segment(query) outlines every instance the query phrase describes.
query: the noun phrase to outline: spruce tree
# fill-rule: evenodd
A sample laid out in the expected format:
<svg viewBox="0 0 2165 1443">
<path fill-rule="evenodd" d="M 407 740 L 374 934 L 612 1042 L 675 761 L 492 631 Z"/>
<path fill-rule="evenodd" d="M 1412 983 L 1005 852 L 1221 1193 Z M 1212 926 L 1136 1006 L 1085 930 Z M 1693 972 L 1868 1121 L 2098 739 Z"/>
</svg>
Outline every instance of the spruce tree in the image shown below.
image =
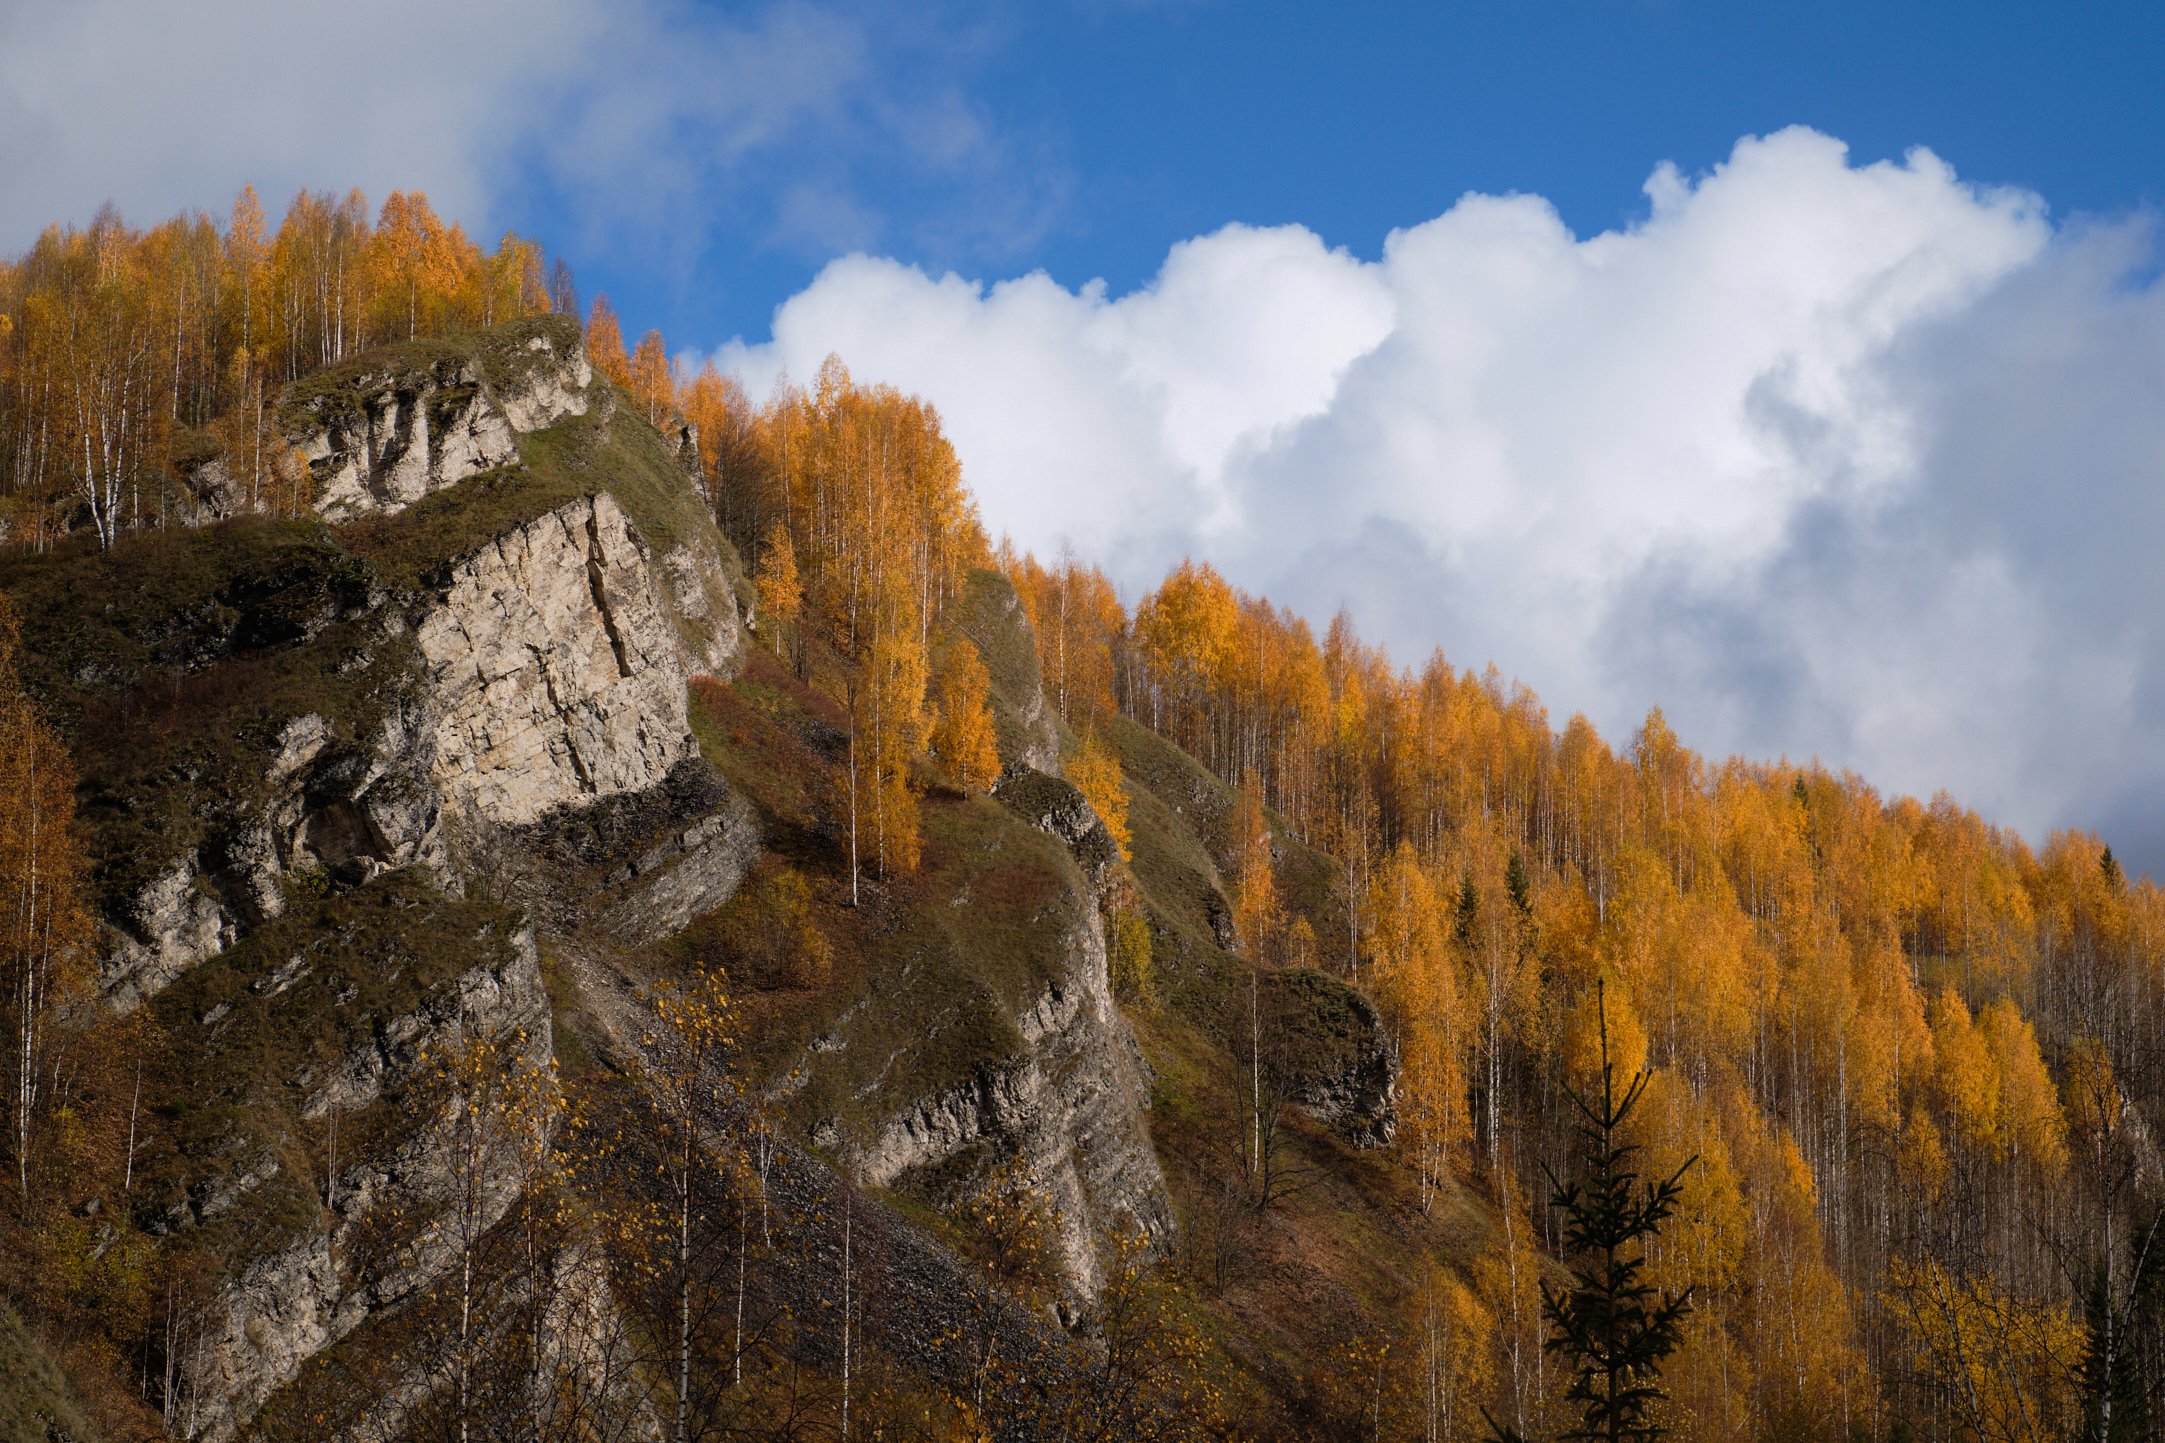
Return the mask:
<svg viewBox="0 0 2165 1443">
<path fill-rule="evenodd" d="M 1631 1163 L 1638 1147 L 1619 1139 L 1620 1130 L 1644 1094 L 1649 1074 L 1639 1070 L 1619 1096 L 1614 1085 L 1603 1002 L 1597 993 L 1601 1046 L 1601 1096 L 1592 1103 L 1572 1089 L 1566 1092 L 1579 1113 L 1586 1177 L 1566 1184 L 1544 1165 L 1551 1189 L 1550 1206 L 1564 1214 L 1572 1286 L 1559 1292 L 1542 1280 L 1543 1311 L 1551 1330 L 1544 1349 L 1569 1360 L 1573 1371 L 1566 1398 L 1582 1408 L 1579 1425 L 1559 1435 L 1558 1443 L 1653 1443 L 1666 1429 L 1648 1417 L 1650 1406 L 1668 1395 L 1659 1384 L 1661 1364 L 1679 1347 L 1692 1289 L 1677 1293 L 1656 1289 L 1644 1279 L 1645 1245 L 1677 1210 L 1683 1176 L 1696 1156 L 1666 1180 L 1641 1182 Z M 1521 1435 L 1489 1418 L 1495 1443 L 1525 1443 Z"/>
</svg>

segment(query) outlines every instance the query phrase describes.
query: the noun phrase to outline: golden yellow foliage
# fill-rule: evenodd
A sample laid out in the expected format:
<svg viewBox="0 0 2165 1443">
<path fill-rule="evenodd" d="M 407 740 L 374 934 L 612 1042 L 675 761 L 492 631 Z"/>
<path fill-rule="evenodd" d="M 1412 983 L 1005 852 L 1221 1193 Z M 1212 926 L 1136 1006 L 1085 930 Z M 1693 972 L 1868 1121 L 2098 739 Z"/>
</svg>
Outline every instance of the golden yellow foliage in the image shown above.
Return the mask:
<svg viewBox="0 0 2165 1443">
<path fill-rule="evenodd" d="M 1887 1305 L 1902 1328 L 1902 1340 L 1913 1366 L 1945 1388 L 1954 1414 L 1964 1422 L 1968 1436 L 1990 1443 L 2027 1443 L 2033 1439 L 2071 1436 L 2079 1415 L 2075 1380 L 2086 1337 L 2077 1317 L 2068 1306 L 2030 1301 L 2008 1295 L 1985 1278 L 1960 1276 L 1931 1259 L 1915 1263 L 1897 1256 L 1888 1266 Z"/>
<path fill-rule="evenodd" d="M 1648 1039 L 1629 989 L 1617 980 L 1605 980 L 1600 989 L 1587 988 L 1573 1004 L 1566 1019 L 1563 1046 L 1564 1075 L 1582 1095 L 1597 1096 L 1601 1088 L 1602 1027 L 1605 1020 L 1611 1070 L 1619 1087 L 1647 1065 Z"/>
<path fill-rule="evenodd" d="M 589 361 L 597 374 L 627 391 L 633 390 L 633 381 L 630 360 L 626 353 L 621 325 L 613 308 L 605 295 L 597 295 L 592 303 L 586 324 L 585 343 Z"/>
<path fill-rule="evenodd" d="M 1094 731 L 1086 734 L 1064 761 L 1063 772 L 1083 795 L 1106 828 L 1116 845 L 1123 862 L 1129 859 L 1132 838 L 1128 827 L 1129 794 L 1118 759 Z"/>
<path fill-rule="evenodd" d="M 966 638 L 957 638 L 949 644 L 941 659 L 937 698 L 938 713 L 931 739 L 932 750 L 955 781 L 968 793 L 986 793 L 998 779 L 1000 768 L 992 714 L 988 700 L 990 679 L 975 645 Z"/>
</svg>

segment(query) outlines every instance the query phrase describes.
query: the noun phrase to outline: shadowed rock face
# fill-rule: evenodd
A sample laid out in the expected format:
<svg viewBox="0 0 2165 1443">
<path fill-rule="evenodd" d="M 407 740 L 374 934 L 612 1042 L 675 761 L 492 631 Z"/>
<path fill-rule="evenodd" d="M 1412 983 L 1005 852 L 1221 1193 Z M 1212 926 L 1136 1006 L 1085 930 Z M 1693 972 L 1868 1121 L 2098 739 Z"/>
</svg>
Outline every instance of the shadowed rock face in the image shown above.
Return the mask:
<svg viewBox="0 0 2165 1443">
<path fill-rule="evenodd" d="M 183 852 L 127 903 L 114 928 L 103 971 L 108 999 L 124 1008 L 150 997 L 192 966 L 233 944 L 247 929 L 283 914 L 287 880 L 298 872 L 320 873 L 351 885 L 386 870 L 420 864 L 456 888 L 446 863 L 440 797 L 430 775 L 433 755 L 426 698 L 398 694 L 383 708 L 371 733 L 344 739 L 316 712 L 293 717 L 276 733 L 259 792 L 234 807 L 204 844 Z"/>
<path fill-rule="evenodd" d="M 1313 1074 L 1295 1096 L 1297 1105 L 1357 1147 L 1386 1146 L 1396 1134 L 1399 1055 L 1377 1011 L 1364 995 L 1344 987 L 1342 1007 L 1352 1025 L 1337 1047 L 1319 1049 Z"/>
<path fill-rule="evenodd" d="M 387 1155 L 362 1157 L 340 1170 L 327 1226 L 275 1251 L 254 1256 L 222 1281 L 209 1312 L 209 1326 L 187 1361 L 192 1400 L 183 1431 L 214 1443 L 231 1438 L 275 1390 L 295 1377 L 310 1358 L 453 1267 L 458 1253 L 453 1230 L 439 1220 L 452 1206 L 458 1184 L 451 1167 L 453 1115 L 432 1118 Z M 435 1057 L 467 1040 L 487 1040 L 509 1048 L 534 1068 L 546 1065 L 553 1045 L 551 1019 L 532 931 L 522 929 L 499 955 L 442 985 L 411 1012 L 377 1020 L 369 1043 L 314 1081 L 302 1110 L 307 1118 L 357 1111 L 411 1080 Z M 480 1178 L 478 1221 L 484 1229 L 499 1221 L 517 1193 L 517 1172 L 506 1144 L 487 1157 Z M 356 1267 L 357 1239 L 386 1217 L 419 1221 L 414 1242 L 388 1263 Z M 266 1154 L 260 1165 L 213 1180 L 208 1207 L 227 1212 L 277 1172 L 278 1163 Z M 213 1215 L 200 1203 L 197 1216 Z"/>
</svg>

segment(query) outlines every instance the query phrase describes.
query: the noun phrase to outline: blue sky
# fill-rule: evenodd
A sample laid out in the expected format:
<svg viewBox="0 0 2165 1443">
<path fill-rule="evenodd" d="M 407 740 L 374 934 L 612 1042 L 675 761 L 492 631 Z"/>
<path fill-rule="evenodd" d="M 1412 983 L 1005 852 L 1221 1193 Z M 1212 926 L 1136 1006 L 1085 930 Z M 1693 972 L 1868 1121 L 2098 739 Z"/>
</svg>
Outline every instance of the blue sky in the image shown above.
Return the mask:
<svg viewBox="0 0 2165 1443">
<path fill-rule="evenodd" d="M 249 180 L 275 212 L 297 188 L 420 188 L 479 235 L 516 227 L 571 260 L 583 290 L 739 374 L 756 396 L 837 351 L 856 371 L 937 403 L 990 527 L 1044 553 L 1070 543 L 1136 598 L 1184 554 L 1321 622 L 1342 605 L 1397 657 L 1496 665 L 1622 743 L 1653 703 L 1708 755 L 1815 757 L 1920 797 L 1940 789 L 2037 839 L 2063 825 L 2101 829 L 2131 863 L 2165 875 L 2165 477 L 2164 6 L 1525 0 L 1374 6 L 1126 0 L 858 5 L 838 0 L 378 0 L 362 22 L 350 3 L 0 0 L 0 252 L 113 199 L 136 221 L 225 204 Z"/>
<path fill-rule="evenodd" d="M 2061 215 L 2155 206 L 2165 180 L 2165 5 L 2116 0 L 2078 5 L 1911 3 L 1714 4 L 1709 0 L 1453 0 L 1453 4 L 1296 4 L 1273 0 L 1041 0 L 1037 3 L 645 0 L 479 0 L 467 6 L 388 0 L 366 27 L 343 4 L 244 0 L 183 12 L 144 0 L 0 1 L 0 245 L 19 248 L 47 219 L 83 219 L 107 197 L 142 219 L 186 205 L 216 207 L 251 179 L 275 205 L 297 187 L 423 185 L 478 232 L 511 225 L 569 256 L 586 290 L 607 289 L 634 328 L 658 325 L 685 346 L 762 335 L 770 313 L 836 255 L 859 249 L 979 277 L 1042 269 L 1071 287 L 1102 276 L 1117 294 L 1148 281 L 1172 244 L 1230 222 L 1297 224 L 1370 259 L 1390 230 L 1432 217 L 1466 191 L 1539 193 L 1583 236 L 1644 215 L 1641 183 L 1660 160 L 1694 173 L 1723 159 L 1738 138 L 1801 123 L 1842 138 L 1861 161 L 1929 146 L 1968 180 L 2029 187 Z"/>
<path fill-rule="evenodd" d="M 750 159 L 743 176 L 753 194 L 717 208 L 723 219 L 696 258 L 573 245 L 579 271 L 620 298 L 630 319 L 690 338 L 763 332 L 768 313 L 836 252 L 861 246 L 934 268 L 1004 275 L 1041 266 L 1070 287 L 1101 276 L 1119 293 L 1148 280 L 1173 242 L 1231 222 L 1304 224 L 1332 243 L 1373 258 L 1389 230 L 1433 216 L 1465 191 L 1540 193 L 1584 236 L 1645 212 L 1640 186 L 1658 159 L 1695 172 L 1725 157 L 1738 137 L 1802 123 L 1841 137 L 1865 161 L 1928 145 L 1968 178 L 2035 189 L 2061 214 L 2156 205 L 2165 169 L 2165 5 L 1829 4 L 1743 5 L 1633 0 L 1486 0 L 1449 6 L 1078 2 L 1018 7 L 950 7 L 944 20 L 871 21 L 871 46 L 921 93 L 949 88 L 986 140 L 944 161 L 906 159 L 882 144 L 840 159 L 784 144 Z M 824 230 L 779 224 L 773 211 L 808 168 L 835 185 L 836 212 Z M 547 236 L 580 234 L 548 202 L 522 200 L 516 222 Z"/>
</svg>

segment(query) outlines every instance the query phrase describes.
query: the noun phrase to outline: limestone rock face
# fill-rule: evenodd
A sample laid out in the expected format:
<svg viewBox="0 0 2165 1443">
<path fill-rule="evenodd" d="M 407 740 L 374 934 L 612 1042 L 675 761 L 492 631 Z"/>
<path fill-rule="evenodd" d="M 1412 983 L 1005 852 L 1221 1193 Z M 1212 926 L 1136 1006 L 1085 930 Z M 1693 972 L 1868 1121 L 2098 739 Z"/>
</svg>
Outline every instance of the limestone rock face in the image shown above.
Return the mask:
<svg viewBox="0 0 2165 1443">
<path fill-rule="evenodd" d="M 529 824 L 554 807 L 654 786 L 694 750 L 687 719 L 684 670 L 676 637 L 642 543 L 611 496 L 582 498 L 500 537 L 457 565 L 441 598 L 415 628 L 435 705 L 434 777 L 448 803 L 498 825 Z"/>
<path fill-rule="evenodd" d="M 452 893 L 462 885 L 446 836 L 463 828 L 526 825 L 559 808 L 657 788 L 696 751 L 687 720 L 687 675 L 727 671 L 742 647 L 734 596 L 719 558 L 684 547 L 659 566 L 612 496 L 584 497 L 508 531 L 452 567 L 443 588 L 418 606 L 413 622 L 379 595 L 353 614 L 373 635 L 352 686 L 368 695 L 359 734 L 310 712 L 289 719 L 264 748 L 259 783 L 219 800 L 205 838 L 177 856 L 118 907 L 104 974 L 114 1004 L 129 1007 L 281 912 L 292 875 L 306 871 L 350 887 L 384 870 L 422 864 Z M 733 888 L 757 843 L 740 805 L 671 854 L 666 882 L 641 917 L 684 920 Z"/>
<path fill-rule="evenodd" d="M 235 919 L 202 876 L 195 853 L 186 854 L 132 898 L 118 928 L 104 968 L 106 992 L 116 1006 L 127 1008 L 152 994 L 193 965 L 228 946 L 238 933 Z"/>
<path fill-rule="evenodd" d="M 850 1160 L 862 1180 L 885 1188 L 912 1171 L 938 1167 L 974 1148 L 1022 1159 L 1053 1220 L 1060 1265 L 1070 1289 L 1082 1299 L 1095 1299 L 1102 1282 L 1095 1243 L 1101 1235 L 1136 1226 L 1156 1242 L 1170 1238 L 1175 1226 L 1164 1179 L 1140 1107 L 1148 1088 L 1140 1055 L 1111 998 L 1101 930 L 1094 905 L 1060 938 L 1070 967 L 1015 1020 L 1022 1046 L 1006 1058 L 988 1058 L 970 1085 L 928 1098 L 890 1120 Z"/>
<path fill-rule="evenodd" d="M 652 944 L 683 930 L 700 914 L 723 905 L 734 893 L 759 852 L 761 833 L 755 812 L 743 798 L 731 792 L 720 806 L 624 863 L 609 880 L 622 885 L 622 894 L 601 910 L 602 928 L 625 945 L 634 947 Z"/>
<path fill-rule="evenodd" d="M 683 636 L 686 668 L 693 672 L 725 677 L 734 669 L 742 649 L 742 631 L 735 595 L 714 552 L 681 545 L 662 558 L 662 578 L 671 597 Z"/>
<path fill-rule="evenodd" d="M 214 455 L 183 471 L 183 489 L 174 502 L 178 525 L 203 525 L 247 513 L 251 508 L 246 486 L 233 475 L 225 457 Z"/>
<path fill-rule="evenodd" d="M 587 411 L 592 371 L 582 347 L 539 328 L 526 338 L 515 380 L 493 381 L 471 356 L 450 355 L 424 367 L 407 364 L 361 373 L 338 391 L 322 393 L 303 403 L 287 439 L 306 463 L 313 479 L 318 514 L 336 522 L 367 513 L 393 513 L 437 490 L 517 459 L 515 437 Z"/>
<path fill-rule="evenodd" d="M 303 1364 L 378 1312 L 426 1285 L 456 1263 L 453 1229 L 437 1221 L 452 1204 L 455 1188 L 448 1117 L 434 1119 L 389 1154 L 368 1157 L 341 1171 L 331 1227 L 250 1260 L 218 1288 L 204 1342 L 190 1354 L 191 1416 L 182 1420 L 187 1435 L 215 1443 L 232 1438 L 274 1391 L 297 1375 Z M 430 1052 L 478 1037 L 511 1042 L 534 1066 L 544 1065 L 552 1048 L 551 1019 L 532 931 L 522 931 L 506 957 L 463 973 L 408 1016 L 383 1019 L 370 1046 L 343 1062 L 310 1099 L 307 1115 L 356 1109 L 411 1078 Z M 387 1217 L 423 1219 L 413 1242 L 388 1265 L 356 1271 L 349 1260 L 367 1253 L 358 1240 L 374 1221 Z M 485 1157 L 480 1178 L 482 1226 L 493 1225 L 510 1205 L 519 1186 L 515 1160 L 501 1148 Z"/>
</svg>

